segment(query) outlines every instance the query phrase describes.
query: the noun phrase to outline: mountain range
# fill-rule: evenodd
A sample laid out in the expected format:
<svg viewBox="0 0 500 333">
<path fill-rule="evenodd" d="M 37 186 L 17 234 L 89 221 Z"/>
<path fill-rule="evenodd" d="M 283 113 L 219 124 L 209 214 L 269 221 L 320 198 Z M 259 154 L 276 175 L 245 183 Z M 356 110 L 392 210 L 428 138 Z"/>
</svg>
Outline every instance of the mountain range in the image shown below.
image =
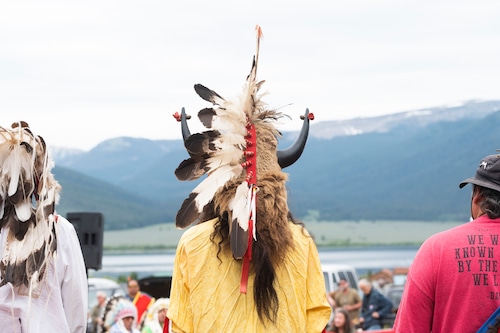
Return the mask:
<svg viewBox="0 0 500 333">
<path fill-rule="evenodd" d="M 500 101 L 470 101 L 460 104 L 404 112 L 376 117 L 311 123 L 309 138 L 303 155 L 295 164 L 285 169 L 288 174 L 289 206 L 294 215 L 300 219 L 326 221 L 353 220 L 382 220 L 467 221 L 469 216 L 470 190 L 457 188 L 460 181 L 473 175 L 481 158 L 500 148 Z M 69 212 L 100 212 L 105 216 L 105 230 L 122 229 L 174 221 L 177 210 L 198 182 L 179 182 L 174 175 L 174 170 L 182 160 L 188 157 L 181 140 L 155 140 L 120 137 L 104 141 L 89 151 L 51 147 L 56 165 L 53 171 L 63 188 L 57 211 L 64 216 Z M 280 148 L 287 148 L 295 139 L 299 132 L 284 132 L 280 142 Z"/>
</svg>

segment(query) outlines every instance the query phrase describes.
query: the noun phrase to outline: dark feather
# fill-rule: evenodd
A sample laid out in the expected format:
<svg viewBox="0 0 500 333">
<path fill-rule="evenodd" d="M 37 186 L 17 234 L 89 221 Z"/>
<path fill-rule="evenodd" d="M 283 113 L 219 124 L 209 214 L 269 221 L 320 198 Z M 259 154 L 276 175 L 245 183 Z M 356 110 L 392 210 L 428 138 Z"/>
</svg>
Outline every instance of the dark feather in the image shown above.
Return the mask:
<svg viewBox="0 0 500 333">
<path fill-rule="evenodd" d="M 231 224 L 230 244 L 233 255 L 236 259 L 241 259 L 244 255 L 247 249 L 248 245 L 248 231 L 244 231 L 238 223 L 237 220 L 233 220 Z"/>
<path fill-rule="evenodd" d="M 191 157 L 199 157 L 208 158 L 208 155 L 204 156 L 202 155 L 208 153 L 218 150 L 214 143 L 212 142 L 220 137 L 220 133 L 217 131 L 206 131 L 201 133 L 196 133 L 188 137 L 185 141 L 185 146 L 187 150 Z"/>
<path fill-rule="evenodd" d="M 55 202 L 53 202 L 43 207 L 44 216 L 48 216 L 55 213 Z"/>
<path fill-rule="evenodd" d="M 205 169 L 206 164 L 205 160 L 197 161 L 192 158 L 190 158 L 181 162 L 175 171 L 175 174 L 178 180 L 183 181 L 189 180 L 193 180 L 197 179 L 203 175 L 207 172 L 206 167 Z"/>
<path fill-rule="evenodd" d="M 212 108 L 207 108 L 200 110 L 198 113 L 198 117 L 199 119 L 206 128 L 212 128 L 212 121 L 214 116 L 216 116 L 216 113 L 214 109 Z"/>
<path fill-rule="evenodd" d="M 5 226 L 9 225 L 15 214 L 14 206 L 13 206 L 7 202 L 6 201 L 4 209 L 4 213 L 1 219 L 0 220 L 0 229 L 4 227 Z"/>
<path fill-rule="evenodd" d="M 37 250 L 31 255 L 27 258 L 26 263 L 26 271 L 25 271 L 27 275 L 33 275 L 36 271 L 40 270 L 40 264 L 44 262 L 45 258 L 45 249 L 46 245 L 45 242 L 44 242 L 41 248 Z M 40 274 L 39 278 L 43 277 L 43 272 L 40 272 Z"/>
<path fill-rule="evenodd" d="M 18 184 L 17 191 L 12 195 L 8 197 L 8 201 L 14 205 L 27 198 L 30 198 L 33 190 L 33 186 L 31 182 L 25 180 L 24 182 L 19 181 Z M 26 177 L 25 173 L 22 178 Z"/>
<path fill-rule="evenodd" d="M 200 84 L 196 84 L 195 83 L 194 88 L 196 92 L 201 98 L 214 104 L 220 105 L 218 104 L 225 99 L 222 98 L 222 97 L 215 92 L 208 88 Z"/>
<path fill-rule="evenodd" d="M 22 285 L 28 286 L 28 276 L 26 273 L 26 261 L 20 262 L 8 265 L 6 266 L 3 261 L 0 266 L 2 273 L 4 273 L 3 278 L 0 284 L 1 287 L 7 283 L 11 283 L 15 287 Z"/>
<path fill-rule="evenodd" d="M 55 223 L 52 227 L 52 232 L 50 236 L 49 235 L 50 252 L 55 253 L 57 250 L 57 234 L 55 228 Z"/>
<path fill-rule="evenodd" d="M 29 220 L 25 221 L 26 222 L 21 222 L 17 220 L 13 223 L 10 224 L 10 228 L 12 233 L 15 237 L 17 240 L 22 241 L 24 238 L 31 224 L 35 224 L 36 226 L 36 216 L 34 212 L 33 212 Z"/>
<path fill-rule="evenodd" d="M 200 220 L 200 214 L 203 210 L 203 206 L 199 211 L 196 204 L 196 198 L 199 193 L 191 192 L 188 198 L 185 199 L 183 203 L 176 216 L 176 227 L 180 229 L 186 228 L 188 226 L 194 223 L 198 223 Z"/>
</svg>

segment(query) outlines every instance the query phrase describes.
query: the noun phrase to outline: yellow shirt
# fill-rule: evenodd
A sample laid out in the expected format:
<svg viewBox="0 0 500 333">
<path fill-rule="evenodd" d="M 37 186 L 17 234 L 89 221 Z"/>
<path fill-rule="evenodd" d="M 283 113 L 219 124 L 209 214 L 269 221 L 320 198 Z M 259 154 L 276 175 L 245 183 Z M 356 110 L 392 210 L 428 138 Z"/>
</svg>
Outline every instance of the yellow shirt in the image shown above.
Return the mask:
<svg viewBox="0 0 500 333">
<path fill-rule="evenodd" d="M 167 314 L 171 321 L 173 332 L 211 332 L 220 333 L 251 332 L 277 332 L 281 333 L 294 332 L 305 332 L 318 333 L 323 331 L 330 317 L 331 309 L 326 298 L 325 284 L 316 246 L 307 232 L 300 226 L 290 223 L 290 227 L 294 238 L 294 248 L 290 251 L 282 265 L 276 269 L 275 287 L 279 302 L 279 309 L 276 326 L 269 322 L 264 326 L 258 317 L 253 298 L 253 275 L 249 276 L 247 294 L 240 293 L 241 261 L 234 260 L 230 251 L 221 252 L 217 259 L 217 245 L 211 242 L 210 238 L 216 219 L 192 227 L 184 233 L 179 242 L 176 252 L 169 308 Z"/>
</svg>

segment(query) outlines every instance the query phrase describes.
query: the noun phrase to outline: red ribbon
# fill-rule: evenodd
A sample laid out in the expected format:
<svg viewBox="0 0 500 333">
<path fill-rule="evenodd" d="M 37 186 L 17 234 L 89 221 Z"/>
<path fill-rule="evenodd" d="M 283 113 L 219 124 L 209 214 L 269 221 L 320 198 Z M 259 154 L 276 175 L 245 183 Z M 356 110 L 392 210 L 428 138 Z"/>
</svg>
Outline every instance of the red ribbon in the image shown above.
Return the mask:
<svg viewBox="0 0 500 333">
<path fill-rule="evenodd" d="M 256 152 L 257 148 L 256 137 L 256 130 L 254 125 L 250 121 L 247 125 L 248 134 L 246 152 L 246 161 L 243 166 L 246 167 L 247 175 L 246 180 L 251 188 L 251 202 L 256 206 L 256 190 L 255 192 L 257 171 L 256 164 Z M 248 281 L 250 261 L 252 260 L 252 248 L 253 238 L 254 222 L 256 218 L 252 212 L 248 224 L 248 244 L 247 249 L 243 258 L 242 273 L 240 284 L 240 293 L 246 294 Z"/>
<path fill-rule="evenodd" d="M 249 220 L 248 233 L 248 245 L 247 250 L 243 258 L 242 273 L 242 275 L 240 285 L 240 293 L 242 293 L 246 294 L 247 290 L 247 285 L 248 281 L 249 271 L 250 262 L 252 258 L 252 254 L 253 232 L 253 220 L 251 219 Z"/>
</svg>

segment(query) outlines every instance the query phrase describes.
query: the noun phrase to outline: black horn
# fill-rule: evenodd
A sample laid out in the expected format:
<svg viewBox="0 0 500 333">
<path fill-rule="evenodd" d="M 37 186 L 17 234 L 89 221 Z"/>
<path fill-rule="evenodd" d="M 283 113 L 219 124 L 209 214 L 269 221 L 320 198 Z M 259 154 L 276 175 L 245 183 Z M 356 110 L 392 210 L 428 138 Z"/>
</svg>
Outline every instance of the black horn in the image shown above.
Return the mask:
<svg viewBox="0 0 500 333">
<path fill-rule="evenodd" d="M 181 120 L 180 118 L 181 124 L 181 128 L 183 139 L 185 142 L 190 135 L 190 131 L 187 123 L 187 119 L 190 119 L 190 116 L 187 116 L 185 112 L 185 108 L 183 107 L 181 111 Z"/>
<path fill-rule="evenodd" d="M 309 129 L 309 109 L 306 109 L 304 116 L 304 119 L 300 134 L 295 143 L 288 148 L 283 150 L 278 150 L 277 152 L 278 162 L 281 168 L 285 168 L 291 165 L 297 161 L 301 155 L 305 147 L 308 135 Z"/>
</svg>

